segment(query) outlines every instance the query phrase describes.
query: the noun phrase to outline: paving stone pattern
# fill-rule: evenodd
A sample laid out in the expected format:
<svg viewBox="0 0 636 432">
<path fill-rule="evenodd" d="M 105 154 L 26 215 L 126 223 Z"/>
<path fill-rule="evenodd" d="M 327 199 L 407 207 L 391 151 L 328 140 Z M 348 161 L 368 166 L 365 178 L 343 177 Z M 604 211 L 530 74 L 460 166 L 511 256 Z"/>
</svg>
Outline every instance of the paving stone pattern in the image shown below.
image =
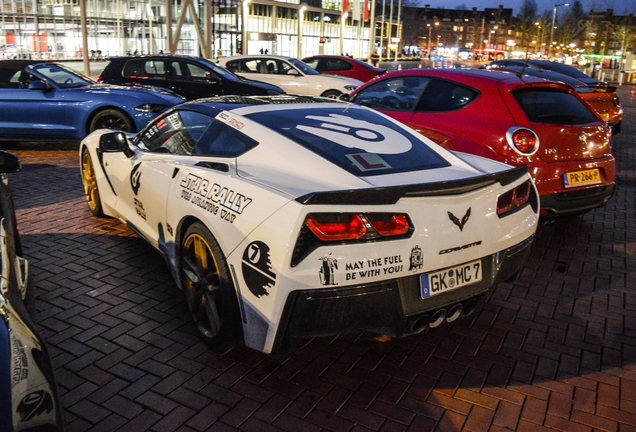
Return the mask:
<svg viewBox="0 0 636 432">
<path fill-rule="evenodd" d="M 158 253 L 117 221 L 92 217 L 84 201 L 76 145 L 2 144 L 22 158 L 23 170 L 10 176 L 24 249 L 30 263 L 38 299 L 36 318 L 51 350 L 69 431 L 355 431 L 585 431 L 636 431 L 636 157 L 636 85 L 618 90 L 626 112 L 622 133 L 613 138 L 618 167 L 618 191 L 606 208 L 540 226 L 530 259 L 518 281 L 498 285 L 472 315 L 423 334 L 381 342 L 369 333 L 299 340 L 288 355 L 265 355 L 243 347 L 216 353 L 197 338 L 182 296 Z"/>
</svg>

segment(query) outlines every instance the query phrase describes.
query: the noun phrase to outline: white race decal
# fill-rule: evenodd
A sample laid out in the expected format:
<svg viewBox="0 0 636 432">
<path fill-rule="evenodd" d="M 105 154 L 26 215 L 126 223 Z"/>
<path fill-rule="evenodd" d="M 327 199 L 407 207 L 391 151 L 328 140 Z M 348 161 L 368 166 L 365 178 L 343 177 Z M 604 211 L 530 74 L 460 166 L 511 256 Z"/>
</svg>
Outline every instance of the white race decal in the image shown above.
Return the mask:
<svg viewBox="0 0 636 432">
<path fill-rule="evenodd" d="M 320 116 L 306 116 L 307 119 L 322 121 L 319 128 L 303 125 L 297 126 L 297 128 L 317 136 L 325 138 L 340 145 L 350 148 L 358 148 L 370 153 L 383 154 L 399 154 L 404 153 L 410 150 L 412 146 L 410 140 L 398 132 L 385 126 L 374 124 L 361 120 L 357 120 L 346 116 L 334 114 L 330 114 L 328 117 Z"/>
</svg>

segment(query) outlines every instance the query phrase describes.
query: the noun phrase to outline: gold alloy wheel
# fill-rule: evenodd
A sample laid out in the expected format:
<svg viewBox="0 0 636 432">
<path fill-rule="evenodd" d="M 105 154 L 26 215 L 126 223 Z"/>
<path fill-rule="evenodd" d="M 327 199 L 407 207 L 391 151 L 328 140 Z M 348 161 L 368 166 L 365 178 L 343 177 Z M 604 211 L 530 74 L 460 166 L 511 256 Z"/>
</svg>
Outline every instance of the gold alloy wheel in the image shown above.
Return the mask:
<svg viewBox="0 0 636 432">
<path fill-rule="evenodd" d="M 82 157 L 82 177 L 86 199 L 90 210 L 94 215 L 101 215 L 101 203 L 99 193 L 97 186 L 95 171 L 92 162 L 89 152 L 85 150 Z"/>
<path fill-rule="evenodd" d="M 194 322 L 203 336 L 210 341 L 220 335 L 222 324 L 221 295 L 221 287 L 218 266 L 210 246 L 204 237 L 197 232 L 193 232 L 187 236 L 183 244 L 182 253 L 182 278 L 184 291 L 187 303 Z"/>
</svg>

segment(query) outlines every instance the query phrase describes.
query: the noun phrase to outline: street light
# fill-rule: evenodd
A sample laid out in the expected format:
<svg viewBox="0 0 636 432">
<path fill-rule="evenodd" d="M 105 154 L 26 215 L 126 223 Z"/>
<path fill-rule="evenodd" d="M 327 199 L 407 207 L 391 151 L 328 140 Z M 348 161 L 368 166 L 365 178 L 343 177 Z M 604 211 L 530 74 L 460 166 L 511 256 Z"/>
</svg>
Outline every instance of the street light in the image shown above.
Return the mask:
<svg viewBox="0 0 636 432">
<path fill-rule="evenodd" d="M 551 57 L 551 51 L 553 39 L 555 24 L 556 15 L 557 7 L 564 6 L 569 6 L 569 3 L 565 3 L 561 4 L 555 4 L 553 10 L 552 24 L 551 28 L 550 39 L 550 43 L 548 47 L 548 61 Z"/>
<path fill-rule="evenodd" d="M 431 24 L 427 24 L 428 30 L 428 37 L 427 52 L 430 57 L 431 41 L 431 36 L 432 28 Z M 439 26 L 439 22 L 435 22 L 435 26 Z"/>
</svg>

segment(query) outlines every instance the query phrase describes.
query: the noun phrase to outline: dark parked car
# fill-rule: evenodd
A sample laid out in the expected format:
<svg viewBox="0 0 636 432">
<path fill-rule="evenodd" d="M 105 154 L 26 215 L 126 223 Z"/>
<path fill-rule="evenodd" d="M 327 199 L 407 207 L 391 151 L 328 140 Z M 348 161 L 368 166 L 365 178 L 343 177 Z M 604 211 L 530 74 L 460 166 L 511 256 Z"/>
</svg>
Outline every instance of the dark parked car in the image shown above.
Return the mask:
<svg viewBox="0 0 636 432">
<path fill-rule="evenodd" d="M 99 82 L 114 84 L 155 86 L 169 89 L 190 100 L 207 97 L 223 95 L 276 95 L 285 93 L 281 88 L 274 85 L 240 77 L 204 58 L 190 56 L 172 55 L 148 55 L 144 56 L 130 56 L 113 58 L 103 71 L 98 79 Z"/>
<path fill-rule="evenodd" d="M 523 66 L 549 70 L 561 73 L 577 79 L 589 85 L 595 86 L 600 85 L 605 85 L 605 83 L 587 75 L 580 70 L 572 66 L 561 63 L 545 60 L 535 60 L 513 59 L 506 59 L 491 62 L 484 68 L 493 69 L 504 66 Z"/>
<path fill-rule="evenodd" d="M 80 140 L 96 129 L 113 129 L 131 132 L 139 131 L 160 113 L 177 104 L 182 103 L 184 99 L 172 92 L 165 90 L 155 90 L 103 84 L 98 84 L 91 78 L 56 63 L 30 60 L 2 60 L 0 64 L 0 139 L 57 139 Z"/>
<path fill-rule="evenodd" d="M 0 431 L 28 431 L 57 432 L 65 430 L 62 412 L 49 354 L 42 338 L 38 333 L 28 311 L 33 309 L 34 294 L 29 282 L 29 263 L 23 258 L 12 199 L 8 184 L 7 173 L 16 172 L 21 168 L 18 157 L 0 150 L 0 265 L 1 270 L 0 295 Z"/>
<path fill-rule="evenodd" d="M 356 59 L 350 58 L 346 56 L 324 55 L 319 55 L 301 59 L 306 63 L 321 74 L 328 74 L 344 76 L 356 79 L 361 81 L 366 82 L 375 77 L 388 72 L 384 69 L 374 67 L 369 64 Z"/>
</svg>

